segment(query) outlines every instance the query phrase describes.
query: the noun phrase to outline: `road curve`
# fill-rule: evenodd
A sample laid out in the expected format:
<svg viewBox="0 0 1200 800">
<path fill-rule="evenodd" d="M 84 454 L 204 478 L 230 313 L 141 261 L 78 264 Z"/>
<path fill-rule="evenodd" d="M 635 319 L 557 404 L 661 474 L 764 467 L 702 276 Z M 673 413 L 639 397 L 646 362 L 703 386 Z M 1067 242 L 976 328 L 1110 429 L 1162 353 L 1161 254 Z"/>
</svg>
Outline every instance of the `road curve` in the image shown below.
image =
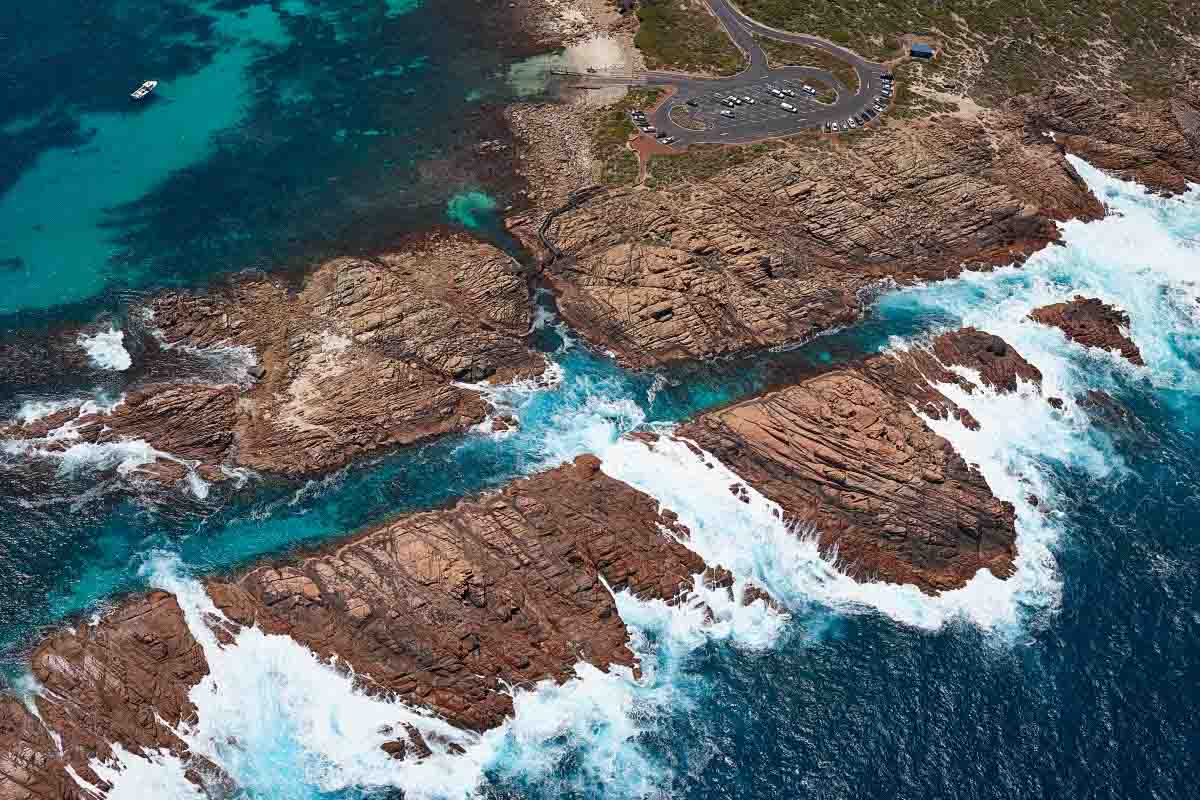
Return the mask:
<svg viewBox="0 0 1200 800">
<path fill-rule="evenodd" d="M 885 70 L 884 66 L 819 37 L 776 30 L 748 17 L 729 0 L 706 0 L 711 10 L 735 44 L 747 56 L 748 66 L 741 72 L 728 78 L 698 78 L 679 73 L 660 71 L 643 72 L 632 78 L 607 78 L 591 75 L 588 80 L 646 86 L 673 86 L 676 93 L 647 117 L 656 130 L 675 137 L 674 147 L 703 143 L 742 143 L 794 134 L 807 129 L 820 129 L 828 123 L 844 124 L 848 118 L 858 116 L 868 109 L 879 95 L 880 76 Z M 756 40 L 756 36 L 819 49 L 853 66 L 857 73 L 859 86 L 853 92 L 828 71 L 813 67 L 790 67 L 770 68 L 766 54 Z M 818 80 L 833 87 L 838 96 L 832 104 L 817 103 L 799 91 L 804 81 Z M 671 108 L 694 102 L 693 115 L 705 124 L 704 131 L 680 127 L 670 118 Z M 781 109 L 779 99 L 769 93 L 768 87 L 791 88 L 797 96 L 786 99 L 799 108 L 798 113 L 789 113 Z M 719 112 L 725 109 L 717 98 L 731 95 L 754 99 L 731 110 L 735 116 L 732 120 L 721 117 Z"/>
</svg>

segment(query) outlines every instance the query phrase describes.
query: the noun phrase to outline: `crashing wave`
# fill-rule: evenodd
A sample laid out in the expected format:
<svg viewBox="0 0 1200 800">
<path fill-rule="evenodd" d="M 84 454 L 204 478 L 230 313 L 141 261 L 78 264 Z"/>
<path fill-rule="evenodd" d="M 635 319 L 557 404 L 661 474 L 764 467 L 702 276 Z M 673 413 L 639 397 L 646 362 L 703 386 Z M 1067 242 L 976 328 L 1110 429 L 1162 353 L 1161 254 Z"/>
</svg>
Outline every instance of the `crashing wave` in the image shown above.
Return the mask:
<svg viewBox="0 0 1200 800">
<path fill-rule="evenodd" d="M 78 337 L 77 342 L 87 354 L 90 361 L 96 368 L 117 371 L 126 371 L 132 366 L 132 358 L 124 346 L 124 331 L 111 326 L 107 331 L 101 331 L 91 335 L 82 334 Z"/>
</svg>

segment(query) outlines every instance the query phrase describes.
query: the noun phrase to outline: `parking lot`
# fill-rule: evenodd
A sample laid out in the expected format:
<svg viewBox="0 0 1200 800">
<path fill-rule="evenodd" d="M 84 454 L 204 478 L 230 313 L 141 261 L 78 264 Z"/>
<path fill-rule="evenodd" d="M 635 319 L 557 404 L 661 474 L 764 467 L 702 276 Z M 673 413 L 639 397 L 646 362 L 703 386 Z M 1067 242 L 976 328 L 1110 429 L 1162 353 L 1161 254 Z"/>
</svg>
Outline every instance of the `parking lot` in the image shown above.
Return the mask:
<svg viewBox="0 0 1200 800">
<path fill-rule="evenodd" d="M 760 84 L 740 87 L 730 92 L 719 91 L 693 97 L 698 106 L 692 108 L 693 116 L 702 121 L 708 130 L 722 130 L 764 123 L 786 117 L 795 118 L 816 110 L 829 109 L 828 105 L 819 103 L 812 97 L 801 90 L 805 81 L 796 79 L 780 79 Z M 743 99 L 743 104 L 730 109 L 721 102 L 729 94 Z M 771 86 L 780 89 L 790 89 L 796 96 L 779 98 L 769 92 Z M 781 102 L 787 102 L 797 108 L 798 114 L 789 113 L 781 107 Z M 720 111 L 731 111 L 734 115 L 733 120 L 720 115 Z M 753 99 L 753 103 L 744 102 L 746 97 Z"/>
</svg>

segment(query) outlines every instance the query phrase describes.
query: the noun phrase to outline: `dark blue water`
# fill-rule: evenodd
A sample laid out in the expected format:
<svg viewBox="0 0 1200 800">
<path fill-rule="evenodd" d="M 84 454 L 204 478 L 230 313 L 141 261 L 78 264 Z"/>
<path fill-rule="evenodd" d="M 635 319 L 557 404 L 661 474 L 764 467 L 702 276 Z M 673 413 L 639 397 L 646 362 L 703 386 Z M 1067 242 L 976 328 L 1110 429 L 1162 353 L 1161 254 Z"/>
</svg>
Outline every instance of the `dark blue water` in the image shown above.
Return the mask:
<svg viewBox="0 0 1200 800">
<path fill-rule="evenodd" d="M 251 477 L 241 488 L 215 487 L 206 499 L 98 469 L 4 452 L 0 464 L 0 639 L 9 676 L 20 676 L 22 647 L 44 626 L 99 608 L 110 594 L 164 582 L 164 553 L 175 558 L 174 573 L 207 573 L 322 541 L 406 510 L 430 507 L 589 451 L 602 454 L 607 467 L 687 517 L 703 555 L 771 588 L 790 615 L 716 605 L 715 621 L 693 605 L 673 609 L 621 599 L 646 676 L 581 672 L 576 682 L 519 692 L 515 722 L 468 745 L 466 759 L 402 765 L 372 762 L 377 716 L 402 713 L 392 704 L 359 696 L 345 679 L 284 643 L 246 636 L 223 657 L 209 653 L 221 691 L 207 693 L 194 743 L 241 741 L 251 745 L 222 765 L 261 800 L 411 796 L 642 797 L 1200 797 L 1200 500 L 1194 466 L 1200 461 L 1200 367 L 1195 272 L 1200 200 L 1163 201 L 1081 167 L 1093 189 L 1122 216 L 1064 230 L 1068 245 L 1034 258 L 1025 267 L 887 295 L 864 324 L 790 352 L 658 375 L 630 375 L 547 326 L 537 337 L 562 370 L 556 387 L 515 387 L 494 397 L 522 423 L 509 437 L 470 435 L 380 457 L 306 484 Z M 494 201 L 512 188 L 508 164 L 477 159 L 473 145 L 496 130 L 481 98 L 503 99 L 506 55 L 472 3 L 337 2 L 24 4 L 6 19 L 0 138 L 0 247 L 6 339 L 27 353 L 49 325 L 120 312 L 129 295 L 249 267 L 296 268 L 327 255 L 386 247 L 433 222 L 496 231 Z M 809 546 L 773 526 L 766 502 L 738 503 L 693 456 L 618 440 L 636 426 L 671 422 L 785 380 L 965 322 L 1002 335 L 1045 373 L 1045 395 L 1067 399 L 1064 412 L 1052 411 L 1037 391 L 962 400 L 985 429 L 938 428 L 1019 511 L 1019 575 L 933 600 L 895 587 L 860 586 L 839 575 Z M 1135 371 L 1025 320 L 1028 310 L 1081 292 L 1125 307 L 1149 367 Z M 124 379 L 83 371 L 12 379 L 0 408 L 122 387 Z M 1096 419 L 1073 398 L 1091 387 L 1109 392 L 1130 414 L 1123 420 Z M 154 103 L 132 109 L 124 95 L 147 76 L 163 81 Z M 162 765 L 136 762 L 116 797 L 141 797 L 139 780 Z"/>
</svg>

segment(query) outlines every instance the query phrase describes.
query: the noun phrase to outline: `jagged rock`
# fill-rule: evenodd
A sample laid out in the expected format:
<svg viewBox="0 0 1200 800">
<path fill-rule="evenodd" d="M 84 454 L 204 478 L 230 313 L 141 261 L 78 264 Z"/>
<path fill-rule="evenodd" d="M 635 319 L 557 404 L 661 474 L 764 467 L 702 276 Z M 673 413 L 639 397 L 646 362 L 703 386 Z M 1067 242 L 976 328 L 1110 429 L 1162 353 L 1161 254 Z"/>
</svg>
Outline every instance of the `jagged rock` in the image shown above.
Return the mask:
<svg viewBox="0 0 1200 800">
<path fill-rule="evenodd" d="M 364 688 L 432 709 L 457 726 L 480 730 L 495 726 L 513 711 L 511 697 L 496 687 L 566 679 L 581 659 L 607 670 L 613 665 L 635 666 L 626 631 L 606 582 L 615 590 L 628 589 L 640 597 L 671 600 L 705 568 L 703 561 L 661 530 L 679 530 L 672 515 L 660 512 L 657 501 L 604 474 L 596 457 L 584 458 L 442 511 L 412 514 L 357 536 L 325 552 L 292 563 L 258 567 L 233 580 L 212 580 L 205 587 L 216 605 L 236 625 L 256 624 L 267 632 L 289 635 L 322 656 L 352 668 Z M 63 770 L 69 765 L 88 781 L 101 785 L 88 763 L 109 758 L 115 742 L 135 752 L 157 747 L 184 756 L 187 748 L 170 729 L 198 714 L 188 695 L 209 669 L 175 596 L 157 591 L 128 600 L 94 625 L 82 625 L 50 635 L 32 654 L 32 672 L 46 691 L 36 701 L 45 729 L 10 698 L 0 711 L 0 797 L 72 797 L 58 788 L 74 786 Z M 383 747 L 395 757 L 429 755 L 429 747 L 414 728 Z M 46 729 L 62 738 L 61 758 Z M 216 632 L 223 642 L 232 640 L 224 623 Z M 24 786 L 34 786 L 43 794 L 21 794 Z"/>
<path fill-rule="evenodd" d="M 1188 182 L 1200 182 L 1200 96 L 1193 87 L 1178 86 L 1172 99 L 1135 101 L 1110 92 L 1100 96 L 1057 89 L 1035 97 L 1018 97 L 1010 103 L 1026 115 L 1032 136 L 1048 131 L 1053 133 L 1064 148 L 1098 167 L 1159 190 L 1174 192 L 1186 191 Z"/>
<path fill-rule="evenodd" d="M 886 278 L 901 282 L 942 279 L 967 269 L 1012 262 L 1058 238 L 1053 220 L 1067 217 L 1098 218 L 1104 212 L 1052 141 L 1027 141 L 1022 116 L 1008 113 L 984 123 L 954 119 L 888 130 L 850 148 L 824 151 L 788 144 L 707 178 L 680 182 L 663 189 L 609 190 L 554 218 L 545 235 L 563 253 L 545 270 L 564 317 L 596 345 L 614 351 L 623 363 L 641 368 L 684 359 L 698 359 L 804 339 L 856 319 L 863 312 L 860 292 Z M 531 224 L 513 221 L 514 232 L 549 259 Z"/>
<path fill-rule="evenodd" d="M 1012 573 L 1015 554 L 1014 508 L 994 497 L 980 473 L 969 465 L 911 409 L 941 418 L 959 411 L 927 382 L 963 381 L 946 366 L 965 366 L 977 370 L 985 383 L 1000 391 L 1013 391 L 1019 379 L 1037 382 L 1041 374 L 997 337 L 968 329 L 939 337 L 929 349 L 873 357 L 859 366 L 841 369 L 701 417 L 681 428 L 678 434 L 714 454 L 746 482 L 782 507 L 789 521 L 813 525 L 823 548 L 837 548 L 839 559 L 854 577 L 915 584 L 928 593 L 960 587 L 981 568 L 1005 578 Z"/>
<path fill-rule="evenodd" d="M 136 753 L 148 748 L 164 748 L 181 753 L 185 745 L 169 728 L 155 721 L 162 718 L 170 727 L 194 716 L 195 709 L 188 697 L 189 690 L 209 671 L 201 649 L 190 633 L 175 597 L 159 590 L 126 602 L 97 625 L 81 625 L 54 633 L 35 650 L 31 660 L 32 673 L 45 690 L 36 698 L 40 718 L 62 740 L 62 760 L 93 785 L 105 786 L 89 765 L 91 758 L 109 759 L 115 742 Z M 10 743 L 0 738 L 0 749 L 7 753 Z M 7 796 L 0 775 L 0 797 Z"/>
<path fill-rule="evenodd" d="M 65 766 L 47 729 L 27 706 L 13 696 L 0 697 L 0 796 L 6 800 L 85 800 L 82 792 L 65 770 Z"/>
<path fill-rule="evenodd" d="M 1141 365 L 1145 363 L 1137 346 L 1123 331 L 1128 329 L 1130 322 L 1127 314 L 1097 299 L 1076 296 L 1072 301 L 1054 304 L 1037 309 L 1030 314 L 1030 318 L 1040 323 L 1061 329 L 1068 338 L 1085 346 L 1117 351 L 1134 365 Z"/>
<path fill-rule="evenodd" d="M 276 281 L 247 279 L 216 295 L 168 294 L 153 301 L 154 321 L 171 347 L 247 347 L 257 355 L 253 385 L 156 384 L 135 390 L 110 414 L 90 414 L 72 423 L 80 437 L 46 445 L 138 439 L 173 457 L 198 461 L 212 473 L 223 463 L 272 473 L 299 474 L 330 470 L 373 450 L 465 430 L 483 420 L 488 407 L 480 394 L 459 382 L 529 377 L 544 370 L 545 359 L 524 344 L 533 312 L 525 280 L 508 256 L 491 245 L 457 238 L 374 259 L 339 259 L 320 266 L 297 294 Z M 28 426 L 12 426 L 0 436 L 35 440 L 77 416 L 75 408 Z M 184 467 L 159 463 L 159 477 L 179 476 Z"/>
</svg>

